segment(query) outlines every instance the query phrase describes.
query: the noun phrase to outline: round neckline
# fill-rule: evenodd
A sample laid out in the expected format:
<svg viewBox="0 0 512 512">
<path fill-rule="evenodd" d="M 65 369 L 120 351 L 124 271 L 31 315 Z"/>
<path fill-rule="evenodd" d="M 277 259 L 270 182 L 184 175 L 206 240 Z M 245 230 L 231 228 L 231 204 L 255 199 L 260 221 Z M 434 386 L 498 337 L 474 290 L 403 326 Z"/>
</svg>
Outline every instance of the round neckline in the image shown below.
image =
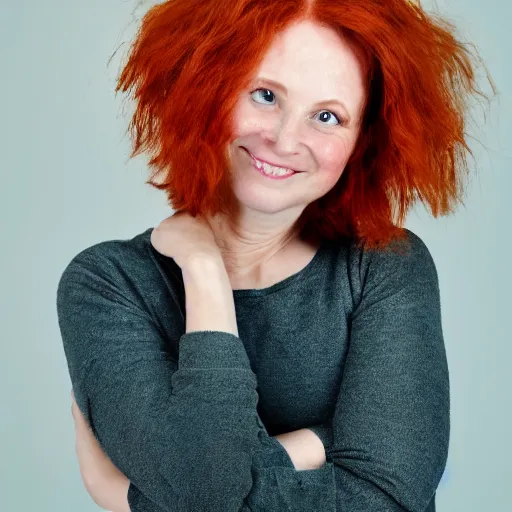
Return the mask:
<svg viewBox="0 0 512 512">
<path fill-rule="evenodd" d="M 254 288 L 246 289 L 240 289 L 232 290 L 234 298 L 251 297 L 262 297 L 273 293 L 290 285 L 301 278 L 314 271 L 319 265 L 322 255 L 326 249 L 326 245 L 322 242 L 312 258 L 301 270 L 268 287 L 258 289 Z M 148 239 L 148 243 L 151 245 L 150 239 L 151 231 L 155 228 L 148 228 L 144 233 Z M 171 258 L 163 257 L 166 261 L 171 260 L 178 270 L 180 268 Z"/>
<path fill-rule="evenodd" d="M 325 248 L 323 243 L 321 244 L 308 264 L 299 271 L 268 287 L 258 289 L 254 288 L 248 289 L 240 289 L 232 290 L 234 298 L 243 297 L 255 297 L 266 296 L 290 285 L 294 282 L 310 273 L 318 266 L 321 259 L 321 256 Z"/>
</svg>

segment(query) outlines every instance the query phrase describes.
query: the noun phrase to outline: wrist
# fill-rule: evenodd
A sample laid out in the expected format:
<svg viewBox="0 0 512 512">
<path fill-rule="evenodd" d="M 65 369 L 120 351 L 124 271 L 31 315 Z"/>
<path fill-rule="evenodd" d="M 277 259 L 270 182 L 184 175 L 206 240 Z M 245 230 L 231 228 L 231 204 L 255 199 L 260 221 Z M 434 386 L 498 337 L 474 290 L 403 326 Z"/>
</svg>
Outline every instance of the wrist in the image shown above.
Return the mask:
<svg viewBox="0 0 512 512">
<path fill-rule="evenodd" d="M 197 331 L 222 331 L 231 333 L 238 337 L 235 307 L 233 293 L 227 272 L 221 257 L 197 255 L 182 269 L 183 279 L 185 289 L 186 307 L 186 333 Z"/>
<path fill-rule="evenodd" d="M 189 255 L 186 261 L 181 268 L 183 273 L 193 274 L 201 271 L 205 268 L 213 269 L 218 272 L 226 271 L 222 255 L 220 251 L 213 251 L 209 252 L 195 253 Z"/>
<path fill-rule="evenodd" d="M 224 284 L 227 277 L 227 272 L 221 256 L 212 255 L 197 254 L 190 256 L 185 265 L 181 269 L 185 286 L 197 283 L 199 283 L 203 286 L 210 286 L 215 289 Z"/>
<path fill-rule="evenodd" d="M 311 448 L 310 450 L 311 456 L 311 463 L 317 467 L 323 466 L 326 462 L 326 456 L 325 447 L 323 442 L 321 438 L 312 430 L 308 428 L 303 429 L 304 431 L 304 435 L 308 437 Z"/>
<path fill-rule="evenodd" d="M 333 430 L 332 426 L 328 426 L 328 422 L 324 422 L 324 423 L 306 427 L 310 430 L 320 439 L 323 445 L 327 460 L 329 457 L 329 453 L 333 445 Z"/>
<path fill-rule="evenodd" d="M 325 450 L 322 442 L 314 432 L 308 429 L 305 428 L 294 431 L 277 435 L 276 438 L 287 452 L 294 465 L 296 470 L 306 470 L 317 469 L 323 466 L 326 461 Z"/>
<path fill-rule="evenodd" d="M 95 488 L 94 493 L 90 493 L 96 504 L 102 508 L 111 512 L 130 512 L 130 509 L 128 501 L 128 491 L 130 486 L 130 482 L 126 476 L 122 474 L 114 474 Z"/>
</svg>

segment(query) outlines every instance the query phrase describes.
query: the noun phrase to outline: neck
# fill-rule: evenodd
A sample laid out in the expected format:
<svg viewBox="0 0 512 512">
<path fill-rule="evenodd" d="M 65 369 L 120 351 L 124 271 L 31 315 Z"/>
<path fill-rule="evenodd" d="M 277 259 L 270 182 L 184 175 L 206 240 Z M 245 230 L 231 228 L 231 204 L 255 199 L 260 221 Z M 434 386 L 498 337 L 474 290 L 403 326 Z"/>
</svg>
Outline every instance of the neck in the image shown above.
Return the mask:
<svg viewBox="0 0 512 512">
<path fill-rule="evenodd" d="M 211 217 L 207 218 L 222 256 L 228 274 L 243 276 L 251 274 L 257 274 L 262 266 L 266 264 L 285 248 L 298 239 L 294 231 L 295 218 L 278 225 L 274 222 L 270 224 L 268 221 L 254 222 L 243 221 L 234 222 L 221 213 Z"/>
</svg>

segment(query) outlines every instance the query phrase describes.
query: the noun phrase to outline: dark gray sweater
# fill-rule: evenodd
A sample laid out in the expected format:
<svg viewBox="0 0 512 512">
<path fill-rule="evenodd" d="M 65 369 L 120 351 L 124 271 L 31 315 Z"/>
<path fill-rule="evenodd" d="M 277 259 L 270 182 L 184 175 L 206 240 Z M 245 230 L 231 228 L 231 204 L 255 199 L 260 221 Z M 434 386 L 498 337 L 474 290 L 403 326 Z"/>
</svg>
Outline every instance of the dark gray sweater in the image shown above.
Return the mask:
<svg viewBox="0 0 512 512">
<path fill-rule="evenodd" d="M 406 229 L 410 246 L 402 246 L 403 252 L 361 250 L 350 244 L 324 244 L 305 269 L 265 289 L 233 290 L 239 335 L 218 331 L 197 331 L 185 334 L 185 296 L 181 270 L 174 260 L 158 253 L 150 243 L 151 228 L 131 239 L 105 241 L 84 249 L 72 259 L 60 278 L 57 293 L 58 320 L 76 401 L 106 453 L 131 482 L 128 499 L 132 511 L 215 512 L 331 512 L 435 511 L 435 494 L 447 461 L 450 427 L 449 375 L 442 330 L 438 276 L 432 256 L 420 237 Z M 271 436 L 302 428 L 313 428 L 326 448 L 327 462 L 320 469 L 297 471 L 283 446 Z"/>
</svg>

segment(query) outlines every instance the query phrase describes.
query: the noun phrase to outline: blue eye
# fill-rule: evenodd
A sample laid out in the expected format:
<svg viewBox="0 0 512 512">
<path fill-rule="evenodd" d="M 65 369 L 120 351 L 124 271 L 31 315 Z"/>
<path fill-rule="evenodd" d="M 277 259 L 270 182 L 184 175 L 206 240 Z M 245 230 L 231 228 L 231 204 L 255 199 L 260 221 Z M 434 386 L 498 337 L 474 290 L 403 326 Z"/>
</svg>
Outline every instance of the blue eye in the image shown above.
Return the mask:
<svg viewBox="0 0 512 512">
<path fill-rule="evenodd" d="M 345 123 L 344 120 L 339 118 L 337 115 L 332 112 L 325 110 L 319 112 L 320 115 L 324 114 L 328 114 L 337 121 L 337 124 L 342 125 L 346 124 Z M 268 93 L 264 95 L 268 98 L 270 96 L 274 96 L 273 92 L 269 89 L 266 89 L 260 88 L 251 92 L 251 97 L 254 93 L 258 93 L 262 91 L 266 93 Z M 336 124 L 331 124 L 331 126 L 335 126 Z M 324 124 L 328 124 L 326 123 L 321 123 Z"/>
<path fill-rule="evenodd" d="M 251 92 L 251 95 L 255 93 L 256 92 L 260 92 L 262 91 L 270 93 L 270 95 L 274 96 L 273 95 L 272 91 L 268 90 L 270 89 L 263 89 L 259 88 L 261 89 L 256 89 L 256 90 Z"/>
<path fill-rule="evenodd" d="M 329 111 L 325 110 L 319 113 L 320 115 L 323 114 L 327 114 L 333 117 L 330 117 L 336 119 L 338 125 L 339 124 L 343 124 L 337 116 L 333 113 Z"/>
</svg>

